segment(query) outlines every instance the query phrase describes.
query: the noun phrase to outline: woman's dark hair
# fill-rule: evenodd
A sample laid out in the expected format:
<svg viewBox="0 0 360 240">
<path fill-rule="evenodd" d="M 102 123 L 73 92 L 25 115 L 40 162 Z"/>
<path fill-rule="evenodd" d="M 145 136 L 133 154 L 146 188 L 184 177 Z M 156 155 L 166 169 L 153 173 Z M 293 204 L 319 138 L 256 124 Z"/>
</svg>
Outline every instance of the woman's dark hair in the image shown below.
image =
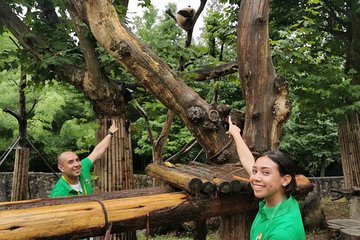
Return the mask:
<svg viewBox="0 0 360 240">
<path fill-rule="evenodd" d="M 296 190 L 297 186 L 296 184 L 295 173 L 296 175 L 294 162 L 292 159 L 288 154 L 280 151 L 269 151 L 264 153 L 259 157 L 266 156 L 272 160 L 272 161 L 278 165 L 278 168 L 281 176 L 289 175 L 291 176 L 291 180 L 289 184 L 285 187 L 284 186 L 286 195 L 293 194 Z"/>
</svg>

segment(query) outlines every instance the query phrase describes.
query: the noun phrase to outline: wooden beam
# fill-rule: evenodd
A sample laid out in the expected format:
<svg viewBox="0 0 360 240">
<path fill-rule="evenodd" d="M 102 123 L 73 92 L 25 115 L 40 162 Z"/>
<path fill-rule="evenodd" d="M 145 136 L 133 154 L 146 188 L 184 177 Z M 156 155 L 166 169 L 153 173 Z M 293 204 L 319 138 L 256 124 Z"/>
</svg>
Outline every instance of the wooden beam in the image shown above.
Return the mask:
<svg viewBox="0 0 360 240">
<path fill-rule="evenodd" d="M 0 211 L 0 240 L 35 239 L 63 239 L 68 238 L 104 235 L 107 226 L 111 221 L 112 225 L 112 233 L 125 232 L 137 229 L 142 229 L 146 228 L 147 224 L 151 227 L 162 226 L 177 223 L 207 218 L 227 214 L 231 214 L 245 211 L 251 208 L 256 208 L 257 202 L 253 200 L 252 194 L 233 194 L 215 198 L 214 197 L 201 195 L 195 196 L 190 196 L 182 192 L 180 193 L 169 193 L 138 197 L 104 200 L 58 205 L 55 204 L 41 207 L 21 208 L 21 204 L 16 204 L 20 209 Z M 70 197 L 74 199 L 78 197 Z"/>
</svg>

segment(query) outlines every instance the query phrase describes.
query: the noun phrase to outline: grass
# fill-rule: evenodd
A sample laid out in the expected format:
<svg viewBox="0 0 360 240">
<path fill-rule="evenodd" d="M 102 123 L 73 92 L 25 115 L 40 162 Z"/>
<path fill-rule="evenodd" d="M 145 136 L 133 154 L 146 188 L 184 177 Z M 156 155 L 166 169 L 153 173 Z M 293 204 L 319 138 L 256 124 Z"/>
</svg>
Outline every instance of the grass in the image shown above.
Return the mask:
<svg viewBox="0 0 360 240">
<path fill-rule="evenodd" d="M 150 237 L 151 240 L 193 240 L 192 236 L 183 237 L 179 237 L 170 235 L 164 235 L 162 236 Z M 212 233 L 208 234 L 206 239 L 209 240 L 219 240 L 219 235 L 218 237 L 217 233 Z M 138 236 L 137 240 L 146 240 L 146 236 L 142 234 L 143 235 Z"/>
</svg>

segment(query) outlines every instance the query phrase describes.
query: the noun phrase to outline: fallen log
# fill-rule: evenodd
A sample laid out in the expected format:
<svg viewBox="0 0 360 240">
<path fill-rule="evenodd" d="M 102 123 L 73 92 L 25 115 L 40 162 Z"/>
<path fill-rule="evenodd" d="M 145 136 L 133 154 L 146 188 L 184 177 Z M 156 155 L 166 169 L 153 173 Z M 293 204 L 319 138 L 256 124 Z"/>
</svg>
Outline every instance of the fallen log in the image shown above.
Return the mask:
<svg viewBox="0 0 360 240">
<path fill-rule="evenodd" d="M 224 179 L 221 176 L 224 174 L 219 174 L 219 172 L 210 170 L 211 169 L 202 169 L 197 167 L 197 165 L 193 165 L 175 164 L 174 168 L 179 171 L 182 172 L 204 179 L 211 184 L 215 185 L 212 190 L 213 191 L 204 191 L 204 186 L 202 192 L 207 193 L 213 192 L 214 189 L 215 191 L 215 186 L 217 186 L 218 191 L 224 193 L 235 192 L 239 192 L 243 189 L 240 181 L 226 177 L 228 178 Z"/>
<path fill-rule="evenodd" d="M 86 195 L 78 196 L 75 198 L 69 197 L 49 198 L 39 199 L 35 199 L 19 201 L 9 202 L 0 202 L 0 211 L 7 210 L 20 209 L 36 207 L 51 206 L 65 204 L 78 203 L 102 200 L 106 200 L 122 198 L 126 198 L 143 196 L 160 194 L 174 192 L 170 187 L 153 187 L 142 189 L 127 190 L 117 191 L 105 193 L 96 194 L 85 196 Z"/>
<path fill-rule="evenodd" d="M 0 240 L 35 239 L 72 239 L 90 236 L 95 236 L 104 235 L 108 225 L 112 223 L 112 233 L 125 232 L 137 229 L 144 229 L 147 225 L 150 227 L 162 226 L 177 223 L 202 219 L 223 215 L 236 213 L 245 211 L 251 208 L 256 208 L 258 202 L 254 200 L 252 194 L 243 194 L 239 195 L 233 194 L 215 198 L 214 197 L 201 195 L 195 196 L 190 196 L 182 192 L 183 193 L 170 193 L 139 197 L 104 200 L 58 205 L 52 205 L 40 207 L 24 208 L 19 207 L 22 204 L 18 204 L 19 209 L 0 211 Z"/>
<path fill-rule="evenodd" d="M 157 178 L 169 183 L 174 186 L 186 191 L 188 191 L 192 193 L 197 193 L 201 191 L 203 186 L 203 181 L 199 178 L 189 174 L 185 173 L 180 173 L 176 171 L 171 168 L 166 167 L 166 166 L 154 164 L 149 164 L 146 168 L 146 172 L 149 176 Z M 172 171 L 168 170 L 170 169 L 174 171 Z"/>
<path fill-rule="evenodd" d="M 183 190 L 193 193 L 203 192 L 204 193 L 211 193 L 216 185 L 216 190 L 220 193 L 231 193 L 252 191 L 249 185 L 250 180 L 248 175 L 243 167 L 237 164 L 211 165 L 195 162 L 191 162 L 187 165 L 181 164 L 172 164 L 165 161 L 164 165 L 150 164 L 146 168 L 148 175 L 162 180 Z M 309 192 L 313 190 L 314 185 L 310 183 L 309 179 L 302 175 L 296 175 L 297 189 L 294 195 L 297 199 L 303 199 Z"/>
<path fill-rule="evenodd" d="M 219 192 L 223 193 L 227 193 L 231 192 L 231 183 L 228 182 L 220 178 L 214 178 L 213 181 L 217 187 Z"/>
</svg>

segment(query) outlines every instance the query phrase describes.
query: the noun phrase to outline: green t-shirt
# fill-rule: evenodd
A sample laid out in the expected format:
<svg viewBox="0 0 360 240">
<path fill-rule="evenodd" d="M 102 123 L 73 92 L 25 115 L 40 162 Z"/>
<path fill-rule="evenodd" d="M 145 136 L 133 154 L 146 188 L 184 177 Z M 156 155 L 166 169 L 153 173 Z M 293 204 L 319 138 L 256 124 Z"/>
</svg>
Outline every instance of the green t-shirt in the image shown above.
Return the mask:
<svg viewBox="0 0 360 240">
<path fill-rule="evenodd" d="M 80 195 L 91 195 L 93 192 L 91 180 L 90 173 L 92 166 L 93 166 L 91 160 L 88 158 L 84 158 L 86 159 L 81 160 L 81 173 L 79 177 L 81 186 L 83 190 L 83 193 L 77 191 L 71 188 L 71 187 L 65 180 L 62 175 L 61 177 L 55 185 L 49 196 L 50 198 L 57 197 L 73 196 Z"/>
<path fill-rule="evenodd" d="M 286 200 L 271 208 L 265 208 L 266 201 L 264 200 L 259 203 L 259 211 L 256 216 L 251 228 L 250 236 L 250 240 L 293 240 L 305 240 L 306 238 L 303 224 L 300 211 L 299 206 L 296 200 L 291 196 Z"/>
</svg>

